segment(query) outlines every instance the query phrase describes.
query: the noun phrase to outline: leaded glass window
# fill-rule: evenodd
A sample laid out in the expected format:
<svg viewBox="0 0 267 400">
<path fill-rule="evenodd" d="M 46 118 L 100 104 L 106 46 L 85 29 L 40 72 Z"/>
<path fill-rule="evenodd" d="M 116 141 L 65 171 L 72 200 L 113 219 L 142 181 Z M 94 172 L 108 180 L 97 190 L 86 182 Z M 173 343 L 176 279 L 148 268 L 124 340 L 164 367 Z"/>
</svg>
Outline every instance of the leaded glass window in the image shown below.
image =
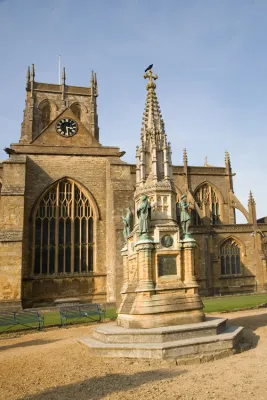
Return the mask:
<svg viewBox="0 0 267 400">
<path fill-rule="evenodd" d="M 59 182 L 50 189 L 39 202 L 37 210 L 35 214 L 33 232 L 34 230 L 33 245 L 33 272 L 37 275 L 44 275 L 80 273 L 87 273 L 93 271 L 94 250 L 94 217 L 92 208 L 88 199 L 81 189 L 72 181 L 66 179 Z"/>
<path fill-rule="evenodd" d="M 221 247 L 220 251 L 221 267 L 221 275 L 232 275 L 241 274 L 240 252 L 240 248 L 238 244 L 232 239 L 227 239 L 229 240 L 225 241 Z"/>
<path fill-rule="evenodd" d="M 198 206 L 202 211 L 204 217 L 209 217 L 211 224 L 217 225 L 221 223 L 220 214 L 220 205 L 219 198 L 216 192 L 211 185 L 207 184 L 203 184 L 197 191 L 194 196 L 196 202 Z M 192 225 L 201 225 L 201 220 L 196 210 L 193 210 L 192 217 Z"/>
</svg>

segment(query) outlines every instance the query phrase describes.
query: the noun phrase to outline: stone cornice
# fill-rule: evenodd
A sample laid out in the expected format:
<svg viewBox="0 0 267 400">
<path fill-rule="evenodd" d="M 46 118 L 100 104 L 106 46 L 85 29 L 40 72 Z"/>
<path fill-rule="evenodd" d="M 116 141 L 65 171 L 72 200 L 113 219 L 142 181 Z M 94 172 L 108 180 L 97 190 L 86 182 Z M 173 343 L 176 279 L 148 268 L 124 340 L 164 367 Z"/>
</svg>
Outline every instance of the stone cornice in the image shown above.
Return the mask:
<svg viewBox="0 0 267 400">
<path fill-rule="evenodd" d="M 211 234 L 221 233 L 236 232 L 242 232 L 249 233 L 253 232 L 253 225 L 251 224 L 238 224 L 234 225 L 215 225 L 211 227 L 209 226 L 192 226 L 190 227 L 190 231 L 194 234 L 199 234 L 197 233 L 204 234 L 202 233 Z"/>
<path fill-rule="evenodd" d="M 223 167 L 214 167 L 188 166 L 187 171 L 188 175 L 211 175 L 226 176 L 226 169 Z M 185 175 L 184 168 L 183 166 L 178 166 L 172 165 L 172 170 L 174 175 Z M 136 172 L 136 165 L 132 164 L 128 164 L 130 167 L 130 172 L 133 174 L 137 173 Z"/>
<path fill-rule="evenodd" d="M 44 145 L 22 144 L 11 144 L 11 148 L 18 154 L 33 155 L 53 155 L 62 156 L 69 155 L 86 156 L 90 156 L 107 157 L 105 156 L 114 157 L 120 157 L 121 153 L 119 147 L 106 147 L 102 146 L 88 147 L 84 146 L 80 147 L 76 146 L 56 146 Z"/>
</svg>

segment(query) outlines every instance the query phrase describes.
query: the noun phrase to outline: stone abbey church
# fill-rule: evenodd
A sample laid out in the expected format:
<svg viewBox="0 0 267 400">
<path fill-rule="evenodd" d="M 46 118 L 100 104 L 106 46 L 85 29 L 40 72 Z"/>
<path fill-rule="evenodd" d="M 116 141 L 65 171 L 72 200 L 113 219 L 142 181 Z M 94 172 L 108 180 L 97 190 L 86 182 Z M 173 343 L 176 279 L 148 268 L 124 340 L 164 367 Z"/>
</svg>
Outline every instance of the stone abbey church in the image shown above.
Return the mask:
<svg viewBox="0 0 267 400">
<path fill-rule="evenodd" d="M 137 221 L 134 205 L 134 196 L 137 178 L 142 179 L 142 174 L 149 175 L 153 169 L 153 156 L 149 143 L 151 129 L 156 135 L 165 132 L 155 88 L 147 92 L 141 137 L 142 158 L 140 154 L 140 146 L 137 152 L 137 165 L 132 165 L 120 159 L 124 153 L 118 147 L 108 147 L 100 144 L 97 108 L 98 87 L 95 73 L 92 74 L 90 87 L 67 86 L 63 68 L 61 85 L 36 82 L 34 66 L 27 71 L 26 90 L 26 103 L 19 141 L 5 149 L 8 159 L 0 164 L 1 195 L 0 212 L 0 308 L 13 307 L 36 307 L 53 305 L 56 300 L 74 298 L 84 302 L 119 303 L 123 279 L 121 250 L 124 246 L 123 233 L 122 211 L 129 207 L 133 209 L 136 229 Z M 250 192 L 247 207 L 243 206 L 234 193 L 232 172 L 229 154 L 225 153 L 225 166 L 188 166 L 187 155 L 184 149 L 183 165 L 171 165 L 171 148 L 169 143 L 164 150 L 170 173 L 169 177 L 175 188 L 178 203 L 184 193 L 191 204 L 191 233 L 197 244 L 195 256 L 195 271 L 201 295 L 206 296 L 234 293 L 262 291 L 267 288 L 266 260 L 267 253 L 267 220 L 257 220 L 255 202 Z M 170 205 L 164 196 L 150 200 L 154 210 L 167 210 Z M 240 210 L 246 218 L 247 224 L 236 224 L 235 209 Z M 136 144 L 140 143 L 137 131 Z"/>
</svg>

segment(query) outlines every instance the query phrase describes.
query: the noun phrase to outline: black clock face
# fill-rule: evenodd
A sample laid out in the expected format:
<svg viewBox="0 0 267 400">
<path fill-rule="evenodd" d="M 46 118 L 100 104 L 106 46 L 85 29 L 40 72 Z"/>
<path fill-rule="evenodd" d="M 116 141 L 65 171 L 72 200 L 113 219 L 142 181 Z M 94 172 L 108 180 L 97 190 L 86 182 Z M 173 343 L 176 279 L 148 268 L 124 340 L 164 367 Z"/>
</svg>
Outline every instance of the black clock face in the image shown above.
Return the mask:
<svg viewBox="0 0 267 400">
<path fill-rule="evenodd" d="M 57 133 L 64 137 L 69 137 L 73 136 L 77 133 L 78 129 L 78 126 L 76 122 L 70 118 L 64 118 L 57 122 L 56 127 L 56 129 Z"/>
</svg>

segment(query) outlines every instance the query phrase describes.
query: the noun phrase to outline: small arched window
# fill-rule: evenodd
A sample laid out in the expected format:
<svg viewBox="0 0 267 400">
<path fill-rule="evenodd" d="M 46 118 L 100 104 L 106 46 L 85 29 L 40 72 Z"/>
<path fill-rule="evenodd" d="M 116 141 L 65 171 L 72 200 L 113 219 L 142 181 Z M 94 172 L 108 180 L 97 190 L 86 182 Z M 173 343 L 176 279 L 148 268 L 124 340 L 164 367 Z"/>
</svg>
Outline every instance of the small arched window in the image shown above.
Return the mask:
<svg viewBox="0 0 267 400">
<path fill-rule="evenodd" d="M 223 243 L 220 249 L 221 271 L 221 275 L 232 275 L 241 274 L 240 250 L 240 246 L 238 244 L 234 239 L 230 238 Z"/>
<path fill-rule="evenodd" d="M 80 121 L 81 119 L 81 107 L 79 103 L 75 103 L 73 104 L 72 104 L 70 108 L 71 110 L 76 116 Z"/>
<path fill-rule="evenodd" d="M 64 179 L 53 186 L 44 196 L 39 202 L 38 206 L 33 219 L 33 273 L 36 275 L 46 275 L 80 273 L 93 272 L 94 235 L 94 214 L 89 200 L 80 188 L 72 180 Z"/>
<path fill-rule="evenodd" d="M 220 211 L 220 205 L 219 198 L 216 192 L 211 185 L 207 184 L 203 184 L 197 191 L 194 196 L 195 200 L 199 207 L 202 211 L 204 217 L 208 217 L 210 219 L 210 223 L 216 225 L 221 224 Z M 201 225 L 201 220 L 196 210 L 193 210 L 192 221 L 193 225 Z"/>
<path fill-rule="evenodd" d="M 48 100 L 41 103 L 41 105 L 39 107 L 39 131 L 42 131 L 51 121 L 51 106 L 49 101 Z"/>
</svg>

